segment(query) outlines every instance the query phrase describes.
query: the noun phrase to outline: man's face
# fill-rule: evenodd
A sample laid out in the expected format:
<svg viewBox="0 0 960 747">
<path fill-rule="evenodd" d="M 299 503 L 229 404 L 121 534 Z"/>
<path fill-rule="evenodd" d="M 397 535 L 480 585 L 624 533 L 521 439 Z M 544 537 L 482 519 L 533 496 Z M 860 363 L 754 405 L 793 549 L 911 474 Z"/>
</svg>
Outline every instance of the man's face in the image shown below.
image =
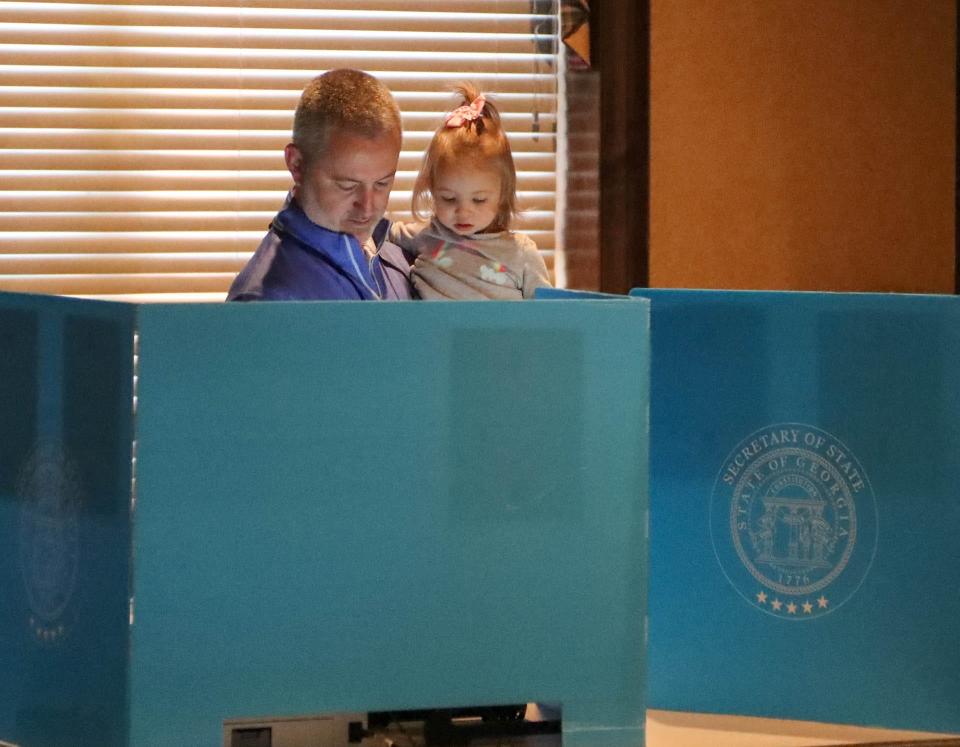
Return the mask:
<svg viewBox="0 0 960 747">
<path fill-rule="evenodd" d="M 305 167 L 302 155 L 297 147 L 291 144 L 285 150 L 287 166 L 294 179 L 297 202 L 311 221 L 325 228 L 354 235 L 362 243 L 367 240 L 386 209 L 397 167 L 400 148 L 400 137 L 388 134 L 372 138 L 355 135 L 335 128 L 330 134 L 325 150 Z"/>
</svg>

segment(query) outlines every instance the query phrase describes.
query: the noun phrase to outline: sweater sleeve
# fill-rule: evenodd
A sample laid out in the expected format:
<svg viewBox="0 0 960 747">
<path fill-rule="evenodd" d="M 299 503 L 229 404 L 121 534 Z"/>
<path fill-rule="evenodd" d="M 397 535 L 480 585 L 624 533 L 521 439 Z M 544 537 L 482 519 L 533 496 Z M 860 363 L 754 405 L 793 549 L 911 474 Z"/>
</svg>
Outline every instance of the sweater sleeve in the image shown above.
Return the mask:
<svg viewBox="0 0 960 747">
<path fill-rule="evenodd" d="M 548 271 L 544 261 L 534 241 L 523 234 L 515 234 L 521 249 L 522 257 L 522 298 L 527 299 L 533 298 L 537 287 L 552 287 Z"/>
<path fill-rule="evenodd" d="M 420 254 L 423 248 L 423 242 L 420 238 L 429 226 L 429 223 L 423 222 L 411 222 L 407 223 L 399 222 L 392 222 L 388 234 L 388 240 L 392 243 L 398 245 L 406 254 L 416 256 Z"/>
</svg>

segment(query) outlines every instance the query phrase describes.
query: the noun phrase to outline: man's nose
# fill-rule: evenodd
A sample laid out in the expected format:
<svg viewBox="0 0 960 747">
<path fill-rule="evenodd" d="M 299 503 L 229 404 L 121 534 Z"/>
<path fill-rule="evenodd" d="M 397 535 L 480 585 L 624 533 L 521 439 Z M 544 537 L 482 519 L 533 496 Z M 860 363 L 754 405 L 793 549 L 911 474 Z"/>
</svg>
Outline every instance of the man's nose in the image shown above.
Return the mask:
<svg viewBox="0 0 960 747">
<path fill-rule="evenodd" d="M 355 206 L 366 214 L 372 212 L 374 205 L 374 190 L 371 188 L 365 188 L 361 187 L 356 195 Z"/>
</svg>

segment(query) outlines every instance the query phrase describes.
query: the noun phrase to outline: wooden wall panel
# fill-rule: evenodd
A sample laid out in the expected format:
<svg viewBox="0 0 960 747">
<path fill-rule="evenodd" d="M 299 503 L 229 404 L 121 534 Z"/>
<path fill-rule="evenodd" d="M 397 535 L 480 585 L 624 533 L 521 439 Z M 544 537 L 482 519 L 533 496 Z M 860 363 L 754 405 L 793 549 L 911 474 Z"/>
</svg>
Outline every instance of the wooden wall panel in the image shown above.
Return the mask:
<svg viewBox="0 0 960 747">
<path fill-rule="evenodd" d="M 647 206 L 649 178 L 649 0 L 604 0 L 591 3 L 591 60 L 600 74 L 599 104 L 600 148 L 599 233 L 600 255 L 600 288 L 606 292 L 623 293 L 634 287 L 648 285 L 647 244 L 649 212 Z"/>
<path fill-rule="evenodd" d="M 651 0 L 650 159 L 650 286 L 935 292 L 955 292 L 956 0 Z"/>
<path fill-rule="evenodd" d="M 599 120 L 600 74 L 593 70 L 578 70 L 566 72 L 566 100 L 568 123 L 566 170 L 566 201 L 564 235 L 564 256 L 567 287 L 588 290 L 600 290 L 599 170 L 600 160 L 600 124 Z"/>
</svg>

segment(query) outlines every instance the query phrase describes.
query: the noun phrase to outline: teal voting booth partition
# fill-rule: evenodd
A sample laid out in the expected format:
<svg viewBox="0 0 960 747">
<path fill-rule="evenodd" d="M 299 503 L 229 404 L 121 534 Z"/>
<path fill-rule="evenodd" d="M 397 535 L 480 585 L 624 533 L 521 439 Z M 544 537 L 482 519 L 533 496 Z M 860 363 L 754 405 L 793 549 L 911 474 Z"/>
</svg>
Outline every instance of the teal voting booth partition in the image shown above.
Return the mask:
<svg viewBox="0 0 960 747">
<path fill-rule="evenodd" d="M 652 300 L 651 477 L 651 551 L 648 703 L 653 708 L 780 717 L 948 732 L 960 732 L 960 460 L 960 298 L 943 296 L 635 290 L 634 295 Z"/>
<path fill-rule="evenodd" d="M 24 745 L 124 745 L 128 690 L 130 519 L 134 309 L 125 306 L 0 294 L 0 563 L 0 738 Z"/>
<path fill-rule="evenodd" d="M 4 553 L 0 568 L 0 738 L 28 747 L 156 747 L 220 745 L 224 719 L 542 701 L 563 705 L 564 746 L 629 747 L 643 744 L 646 591 L 648 304 L 636 300 L 475 304 L 319 303 L 143 306 L 0 294 L 0 536 Z"/>
</svg>

